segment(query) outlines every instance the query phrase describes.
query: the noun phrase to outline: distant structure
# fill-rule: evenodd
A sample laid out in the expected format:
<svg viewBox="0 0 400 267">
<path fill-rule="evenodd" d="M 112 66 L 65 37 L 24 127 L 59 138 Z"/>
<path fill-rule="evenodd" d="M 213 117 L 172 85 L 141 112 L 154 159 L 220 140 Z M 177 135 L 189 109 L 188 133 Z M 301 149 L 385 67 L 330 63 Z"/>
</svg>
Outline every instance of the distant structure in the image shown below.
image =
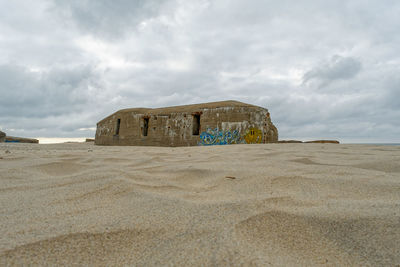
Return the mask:
<svg viewBox="0 0 400 267">
<path fill-rule="evenodd" d="M 10 136 L 6 136 L 5 138 L 5 142 L 12 143 L 29 143 L 38 144 L 39 142 L 39 140 L 37 139 L 28 138 L 16 137 Z"/>
<path fill-rule="evenodd" d="M 136 108 L 120 110 L 98 122 L 95 139 L 95 145 L 132 145 L 155 146 L 185 146 L 208 145 L 271 143 L 278 141 L 278 131 L 271 121 L 268 109 L 236 101 L 223 101 L 208 103 L 151 109 L 147 108 Z"/>
<path fill-rule="evenodd" d="M 15 143 L 34 143 L 38 144 L 39 142 L 39 140 L 30 138 L 24 138 L 18 137 L 8 136 L 3 132 L 0 131 L 0 142 Z"/>
<path fill-rule="evenodd" d="M 6 134 L 4 132 L 0 131 L 0 142 L 4 142 L 5 140 Z"/>
</svg>

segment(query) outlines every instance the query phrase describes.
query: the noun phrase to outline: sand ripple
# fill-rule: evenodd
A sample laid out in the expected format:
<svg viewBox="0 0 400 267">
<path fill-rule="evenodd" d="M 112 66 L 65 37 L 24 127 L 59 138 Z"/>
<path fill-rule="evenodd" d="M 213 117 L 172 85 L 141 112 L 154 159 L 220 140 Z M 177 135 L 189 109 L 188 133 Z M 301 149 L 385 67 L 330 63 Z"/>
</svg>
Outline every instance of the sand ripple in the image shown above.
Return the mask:
<svg viewBox="0 0 400 267">
<path fill-rule="evenodd" d="M 0 152 L 6 148 L 12 153 L 3 153 L 0 163 L 0 266 L 18 265 L 165 266 L 391 266 L 400 265 L 400 191 L 399 166 L 400 148 L 394 147 L 357 145 L 303 144 L 234 145 L 230 146 L 169 148 L 147 147 L 102 147 L 91 144 L 21 145 L 0 144 Z"/>
</svg>

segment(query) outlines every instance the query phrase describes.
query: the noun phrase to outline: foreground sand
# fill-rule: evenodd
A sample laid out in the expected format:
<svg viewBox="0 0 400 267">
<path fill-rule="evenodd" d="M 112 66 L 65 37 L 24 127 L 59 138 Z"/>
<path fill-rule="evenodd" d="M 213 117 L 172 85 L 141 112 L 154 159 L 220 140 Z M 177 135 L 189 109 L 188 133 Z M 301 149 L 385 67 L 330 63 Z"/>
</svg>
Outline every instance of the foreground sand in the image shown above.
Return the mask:
<svg viewBox="0 0 400 267">
<path fill-rule="evenodd" d="M 129 265 L 253 265 L 257 266 L 306 265 L 356 265 L 395 266 L 400 264 L 400 147 L 390 146 L 307 144 L 236 145 L 228 146 L 171 148 L 143 147 L 106 147 L 83 144 L 38 145 L 30 144 L 0 144 L 0 265 L 29 264 L 51 265 L 58 264 Z"/>
</svg>

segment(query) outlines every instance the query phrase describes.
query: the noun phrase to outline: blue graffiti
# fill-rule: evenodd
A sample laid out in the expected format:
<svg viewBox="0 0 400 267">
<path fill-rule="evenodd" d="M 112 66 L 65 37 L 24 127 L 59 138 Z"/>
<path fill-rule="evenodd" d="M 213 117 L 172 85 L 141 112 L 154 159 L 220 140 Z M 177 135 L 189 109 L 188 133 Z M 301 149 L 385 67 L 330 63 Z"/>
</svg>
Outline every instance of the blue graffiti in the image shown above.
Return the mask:
<svg viewBox="0 0 400 267">
<path fill-rule="evenodd" d="M 207 130 L 202 132 L 200 135 L 200 141 L 197 145 L 206 145 L 204 146 L 213 145 L 218 145 L 237 144 L 242 142 L 241 137 L 238 131 L 237 130 L 231 131 L 226 131 L 218 130 L 218 128 L 213 129 L 209 128 L 207 128 Z"/>
</svg>

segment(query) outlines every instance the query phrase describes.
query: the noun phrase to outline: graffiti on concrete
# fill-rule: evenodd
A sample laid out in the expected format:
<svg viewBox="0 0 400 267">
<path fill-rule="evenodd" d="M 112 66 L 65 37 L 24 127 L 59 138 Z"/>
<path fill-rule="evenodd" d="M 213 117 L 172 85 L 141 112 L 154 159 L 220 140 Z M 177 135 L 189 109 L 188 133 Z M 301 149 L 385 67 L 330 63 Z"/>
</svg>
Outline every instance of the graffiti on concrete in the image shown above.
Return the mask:
<svg viewBox="0 0 400 267">
<path fill-rule="evenodd" d="M 200 140 L 199 145 L 219 145 L 236 144 L 241 143 L 242 138 L 237 130 L 229 131 L 231 130 L 224 131 L 220 130 L 217 128 L 213 129 L 209 128 L 207 128 L 207 130 L 202 132 L 200 135 Z"/>
<path fill-rule="evenodd" d="M 262 141 L 262 132 L 260 129 L 256 128 L 249 128 L 246 132 L 245 136 L 244 134 L 244 139 L 247 144 L 252 144 L 261 143 Z"/>
<path fill-rule="evenodd" d="M 252 127 L 247 130 L 244 135 L 241 135 L 238 130 L 219 130 L 218 128 L 212 129 L 213 128 L 208 128 L 200 134 L 200 141 L 197 145 L 203 145 L 207 146 L 210 145 L 217 145 L 240 144 L 253 144 L 262 143 L 262 132 L 259 128 Z"/>
</svg>

